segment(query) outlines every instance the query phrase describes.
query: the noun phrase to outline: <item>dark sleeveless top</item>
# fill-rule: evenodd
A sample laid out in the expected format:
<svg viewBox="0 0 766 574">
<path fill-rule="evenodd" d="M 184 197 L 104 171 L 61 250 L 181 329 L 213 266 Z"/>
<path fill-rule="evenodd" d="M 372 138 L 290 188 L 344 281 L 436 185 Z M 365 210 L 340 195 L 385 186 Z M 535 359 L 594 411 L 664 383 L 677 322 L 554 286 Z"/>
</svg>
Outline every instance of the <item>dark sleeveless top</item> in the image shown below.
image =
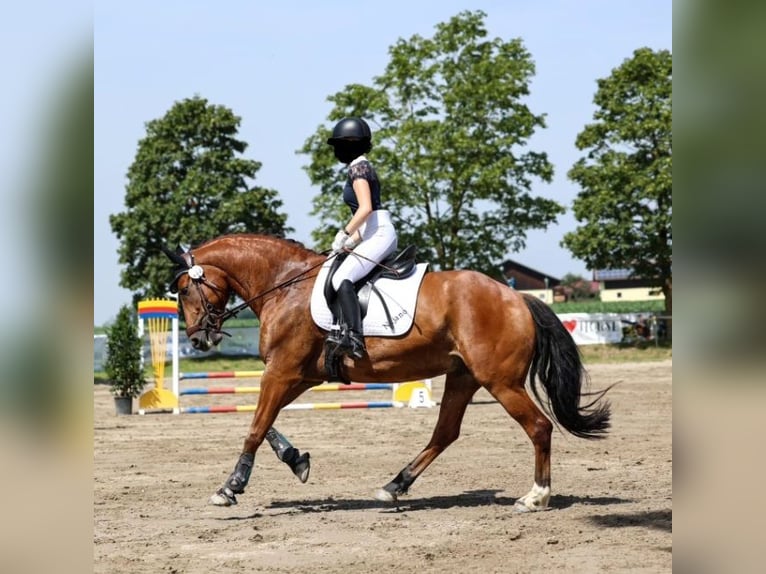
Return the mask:
<svg viewBox="0 0 766 574">
<path fill-rule="evenodd" d="M 368 181 L 371 192 L 371 201 L 373 210 L 378 210 L 383 209 L 380 197 L 380 183 L 377 175 L 372 165 L 368 160 L 365 159 L 351 165 L 348 169 L 348 175 L 343 194 L 343 201 L 351 208 L 352 214 L 356 213 L 359 206 L 357 200 L 356 195 L 353 189 L 353 181 L 357 179 L 364 179 Z"/>
</svg>

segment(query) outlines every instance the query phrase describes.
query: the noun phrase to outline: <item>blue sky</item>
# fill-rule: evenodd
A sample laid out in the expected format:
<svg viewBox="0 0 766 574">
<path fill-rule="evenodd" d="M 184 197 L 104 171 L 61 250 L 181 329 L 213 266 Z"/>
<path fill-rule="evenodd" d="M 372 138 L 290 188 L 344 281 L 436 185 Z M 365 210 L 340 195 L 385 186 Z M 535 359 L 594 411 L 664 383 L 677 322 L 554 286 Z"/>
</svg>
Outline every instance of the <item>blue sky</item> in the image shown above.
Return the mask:
<svg viewBox="0 0 766 574">
<path fill-rule="evenodd" d="M 279 191 L 294 238 L 311 245 L 310 232 L 319 222 L 309 214 L 315 193 L 302 167 L 309 159 L 295 152 L 320 123 L 329 126 L 327 97 L 351 82 L 370 84 L 373 77 L 382 73 L 388 61 L 388 48 L 401 38 L 433 35 L 435 25 L 465 10 L 483 10 L 487 15 L 485 21 L 490 37 L 522 38 L 537 66 L 528 103 L 534 113 L 547 113 L 548 128 L 536 134 L 530 143 L 532 149 L 547 152 L 556 170 L 553 184 L 537 183 L 533 192 L 570 206 L 578 191 L 565 174 L 581 153 L 573 146 L 576 135 L 592 118 L 596 83 L 640 47 L 672 49 L 672 4 L 670 0 L 472 1 L 465 0 L 362 2 L 255 2 L 145 1 L 96 3 L 94 14 L 95 64 L 94 265 L 94 323 L 99 326 L 114 317 L 121 305 L 130 301 L 130 293 L 119 286 L 118 242 L 109 225 L 108 215 L 123 211 L 125 176 L 148 121 L 163 116 L 175 101 L 196 95 L 230 108 L 242 118 L 239 137 L 250 144 L 245 156 L 263 163 L 255 183 Z M 530 232 L 525 250 L 507 257 L 558 278 L 569 272 L 590 276 L 584 265 L 558 245 L 563 235 L 577 225 L 569 212 L 545 232 Z"/>
</svg>

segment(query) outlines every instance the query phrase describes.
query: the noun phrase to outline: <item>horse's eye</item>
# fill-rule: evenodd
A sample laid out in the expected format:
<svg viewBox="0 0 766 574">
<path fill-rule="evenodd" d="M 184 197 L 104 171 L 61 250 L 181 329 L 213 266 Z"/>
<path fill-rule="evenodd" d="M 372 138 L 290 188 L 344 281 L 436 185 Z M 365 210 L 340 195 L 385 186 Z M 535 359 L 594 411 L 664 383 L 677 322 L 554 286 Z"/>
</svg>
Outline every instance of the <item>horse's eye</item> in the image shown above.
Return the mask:
<svg viewBox="0 0 766 574">
<path fill-rule="evenodd" d="M 188 287 L 185 287 L 180 290 L 180 295 L 185 297 L 186 296 L 189 294 L 189 290 Z"/>
</svg>

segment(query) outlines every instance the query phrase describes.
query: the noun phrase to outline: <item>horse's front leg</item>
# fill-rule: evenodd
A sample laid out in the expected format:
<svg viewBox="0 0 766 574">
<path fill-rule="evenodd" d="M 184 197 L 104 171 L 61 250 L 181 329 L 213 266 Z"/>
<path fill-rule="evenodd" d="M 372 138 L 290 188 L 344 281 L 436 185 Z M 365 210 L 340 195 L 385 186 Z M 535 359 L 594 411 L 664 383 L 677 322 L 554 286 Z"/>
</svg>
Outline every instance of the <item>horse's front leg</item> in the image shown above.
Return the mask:
<svg viewBox="0 0 766 574">
<path fill-rule="evenodd" d="M 264 374 L 261 383 L 261 390 L 258 405 L 254 414 L 242 451 L 233 471 L 225 483 L 210 499 L 210 503 L 217 506 L 229 506 L 237 504 L 236 495 L 243 493 L 249 481 L 254 463 L 256 451 L 264 440 L 276 419 L 280 410 L 295 399 L 311 385 L 284 379 L 275 379 Z"/>
</svg>

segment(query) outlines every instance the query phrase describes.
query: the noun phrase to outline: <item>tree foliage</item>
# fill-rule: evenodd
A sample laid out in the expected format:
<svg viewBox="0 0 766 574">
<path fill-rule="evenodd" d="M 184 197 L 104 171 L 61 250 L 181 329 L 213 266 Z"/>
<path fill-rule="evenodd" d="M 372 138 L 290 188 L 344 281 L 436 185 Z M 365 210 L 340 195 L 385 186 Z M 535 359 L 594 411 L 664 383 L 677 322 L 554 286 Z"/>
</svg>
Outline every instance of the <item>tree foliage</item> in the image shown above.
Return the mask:
<svg viewBox="0 0 766 574">
<path fill-rule="evenodd" d="M 557 202 L 532 195 L 531 189 L 534 179 L 550 182 L 554 170 L 545 153 L 528 150 L 526 143 L 538 128 L 545 128 L 544 115 L 534 115 L 525 102 L 535 65 L 520 39 L 487 39 L 483 11 L 466 11 L 439 25 L 431 39 L 416 35 L 407 40 L 400 39 L 389 49 L 390 61 L 382 74 L 374 78 L 371 86 L 352 84 L 327 99 L 335 105 L 328 116 L 332 122 L 350 114 L 366 118 L 372 125 L 374 147 L 370 156 L 380 176 L 385 207 L 391 211 L 396 222 L 400 245 L 417 244 L 421 259 L 430 260 L 437 269 L 468 267 L 499 276 L 498 262 L 509 252 L 524 248 L 527 230 L 547 227 L 563 209 Z M 323 225 L 313 232 L 313 238 L 325 247 L 350 214 L 341 199 L 345 170 L 340 169 L 326 141 L 330 130 L 320 125 L 315 134 L 308 138 L 300 152 L 311 156 L 311 163 L 306 169 L 313 184 L 321 186 L 321 193 L 314 198 L 314 214 L 319 215 Z"/>
<path fill-rule="evenodd" d="M 136 318 L 130 306 L 124 305 L 119 311 L 114 323 L 107 330 L 107 347 L 104 368 L 110 383 L 112 393 L 116 396 L 135 398 L 139 396 L 145 384 L 141 361 L 142 341 L 138 334 Z"/>
<path fill-rule="evenodd" d="M 592 298 L 596 296 L 597 292 L 593 290 L 592 283 L 584 278 L 580 275 L 572 273 L 567 273 L 562 278 L 560 282 L 561 291 L 566 295 L 568 301 L 573 301 Z"/>
<path fill-rule="evenodd" d="M 642 48 L 637 50 L 606 78 L 598 80 L 594 102 L 597 107 L 593 123 L 587 125 L 576 139 L 577 148 L 588 152 L 571 169 L 567 175 L 582 188 L 573 204 L 574 215 L 581 225 L 564 237 L 562 244 L 592 269 L 630 268 L 637 277 L 655 279 L 665 295 L 667 312 L 672 310 L 672 54 L 668 51 Z"/>
<path fill-rule="evenodd" d="M 135 300 L 165 295 L 168 282 L 168 261 L 159 248 L 163 245 L 196 244 L 226 233 L 249 232 L 281 235 L 292 230 L 285 227 L 286 215 L 279 212 L 282 203 L 276 191 L 251 185 L 262 164 L 242 156 L 248 144 L 236 138 L 241 119 L 225 106 L 209 105 L 206 99 L 196 97 L 175 103 L 165 116 L 146 123 L 146 136 L 139 142 L 136 156 L 128 171 L 125 199 L 126 211 L 110 217 L 111 228 L 120 240 L 119 262 L 124 265 L 120 285 L 134 291 Z"/>
</svg>

